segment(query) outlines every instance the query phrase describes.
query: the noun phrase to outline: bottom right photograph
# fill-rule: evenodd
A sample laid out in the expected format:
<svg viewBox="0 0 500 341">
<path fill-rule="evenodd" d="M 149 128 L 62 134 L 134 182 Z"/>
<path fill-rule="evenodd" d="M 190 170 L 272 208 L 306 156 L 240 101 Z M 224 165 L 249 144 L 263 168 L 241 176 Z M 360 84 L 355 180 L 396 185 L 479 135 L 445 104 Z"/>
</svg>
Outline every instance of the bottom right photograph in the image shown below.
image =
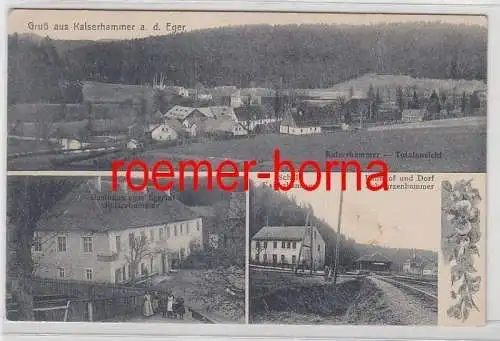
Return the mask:
<svg viewBox="0 0 500 341">
<path fill-rule="evenodd" d="M 249 322 L 253 324 L 362 325 L 404 325 L 479 326 L 485 324 L 485 207 L 485 174 L 454 174 L 394 173 L 389 176 L 389 187 L 387 191 L 356 190 L 355 186 L 349 186 L 344 192 L 339 189 L 307 191 L 296 186 L 288 191 L 276 191 L 272 188 L 273 180 L 252 179 L 249 198 Z"/>
</svg>

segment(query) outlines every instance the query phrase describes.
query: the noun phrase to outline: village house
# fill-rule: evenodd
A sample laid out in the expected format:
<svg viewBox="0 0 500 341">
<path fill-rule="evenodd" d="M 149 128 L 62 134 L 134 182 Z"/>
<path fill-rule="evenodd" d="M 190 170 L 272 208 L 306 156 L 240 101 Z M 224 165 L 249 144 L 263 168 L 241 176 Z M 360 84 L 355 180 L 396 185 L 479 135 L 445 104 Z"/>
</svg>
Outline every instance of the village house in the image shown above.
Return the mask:
<svg viewBox="0 0 500 341">
<path fill-rule="evenodd" d="M 166 86 L 164 90 L 165 90 L 166 93 L 177 96 L 185 97 L 189 97 L 189 93 L 188 90 L 183 87 L 179 86 Z"/>
<path fill-rule="evenodd" d="M 291 110 L 287 110 L 283 119 L 280 124 L 280 134 L 299 135 L 303 135 L 318 134 L 322 132 L 321 123 L 321 117 L 315 116 L 312 109 L 309 110 L 294 108 L 289 109 Z"/>
<path fill-rule="evenodd" d="M 238 108 L 242 106 L 243 104 L 243 98 L 240 91 L 238 90 L 231 94 L 230 101 L 230 106 L 233 108 Z"/>
<path fill-rule="evenodd" d="M 228 117 L 220 116 L 222 117 L 208 119 L 200 123 L 199 130 L 207 134 L 225 134 L 233 136 L 240 136 L 248 134 L 246 130 L 237 122 L 232 119 L 233 118 Z"/>
<path fill-rule="evenodd" d="M 377 105 L 377 118 L 376 116 L 377 121 L 387 122 L 388 121 L 394 121 L 398 120 L 400 112 L 399 108 L 395 102 L 382 102 Z"/>
<path fill-rule="evenodd" d="M 155 201 L 136 196 L 147 194 L 147 190 L 142 193 L 132 192 L 123 184 L 118 192 L 111 192 L 111 182 L 98 179 L 85 181 L 54 206 L 51 210 L 44 213 L 37 224 L 32 250 L 36 277 L 115 283 L 123 282 L 151 275 L 168 273 L 172 267 L 178 267 L 191 252 L 203 246 L 202 220 L 196 213 L 167 193 L 158 201 L 159 191 L 155 191 Z"/>
<path fill-rule="evenodd" d="M 426 109 L 406 109 L 402 111 L 402 121 L 406 123 L 421 122 L 427 117 L 428 117 L 428 113 Z"/>
<path fill-rule="evenodd" d="M 325 241 L 315 226 L 310 227 L 300 226 L 264 226 L 252 237 L 251 246 L 251 263 L 255 264 L 276 266 L 281 267 L 291 267 L 298 266 L 309 269 L 311 268 L 311 258 L 313 270 L 322 270 L 325 263 Z"/>
<path fill-rule="evenodd" d="M 184 128 L 180 122 L 174 119 L 165 119 L 161 122 L 153 125 L 150 125 L 149 130 L 149 134 L 152 140 L 157 142 L 162 141 L 172 141 L 178 139 Z"/>
<path fill-rule="evenodd" d="M 202 122 L 211 116 L 211 111 L 205 111 L 205 113 L 199 110 L 199 108 L 185 107 L 179 106 L 177 105 L 172 108 L 164 115 L 165 119 L 174 119 L 178 120 L 189 133 L 192 136 L 196 136 L 198 132 L 198 127 L 200 126 L 200 122 Z"/>
<path fill-rule="evenodd" d="M 403 263 L 402 270 L 405 273 L 415 275 L 434 275 L 434 272 L 437 271 L 437 266 L 436 262 L 426 257 L 420 256 L 414 254 Z"/>
<path fill-rule="evenodd" d="M 236 117 L 236 122 L 238 123 L 248 132 L 254 131 L 255 128 L 260 125 L 267 125 L 278 121 L 273 111 L 269 108 L 265 106 L 259 105 L 250 105 L 246 106 L 243 106 L 233 109 Z"/>
<path fill-rule="evenodd" d="M 438 274 L 438 266 L 436 262 L 431 262 L 426 264 L 425 264 L 422 270 L 422 275 L 425 276 L 437 276 Z"/>
</svg>

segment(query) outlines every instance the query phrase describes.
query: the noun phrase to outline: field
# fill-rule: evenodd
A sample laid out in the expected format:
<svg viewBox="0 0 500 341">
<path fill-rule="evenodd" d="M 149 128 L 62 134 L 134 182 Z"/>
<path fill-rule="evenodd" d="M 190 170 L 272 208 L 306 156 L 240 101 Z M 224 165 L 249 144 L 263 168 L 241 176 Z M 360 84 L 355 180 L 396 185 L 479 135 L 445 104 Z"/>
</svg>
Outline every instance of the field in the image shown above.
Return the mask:
<svg viewBox="0 0 500 341">
<path fill-rule="evenodd" d="M 332 156 L 335 152 L 342 153 L 379 153 L 378 157 L 388 163 L 390 171 L 403 172 L 486 172 L 486 124 L 465 124 L 449 127 L 432 127 L 397 129 L 374 131 L 342 132 L 308 136 L 286 136 L 277 134 L 259 135 L 253 138 L 200 143 L 171 147 L 144 152 L 140 157 L 147 162 L 152 163 L 160 159 L 168 159 L 173 161 L 177 158 L 205 159 L 262 160 L 262 168 L 271 169 L 274 148 L 280 148 L 281 158 L 297 162 L 305 160 L 316 160 L 323 163 L 327 158 L 325 153 L 329 152 Z M 396 152 L 441 152 L 441 158 L 435 159 L 424 159 L 420 158 L 404 159 L 396 157 Z M 373 155 L 363 161 L 362 157 L 331 157 L 327 159 L 358 159 L 360 163 L 374 159 Z"/>
</svg>

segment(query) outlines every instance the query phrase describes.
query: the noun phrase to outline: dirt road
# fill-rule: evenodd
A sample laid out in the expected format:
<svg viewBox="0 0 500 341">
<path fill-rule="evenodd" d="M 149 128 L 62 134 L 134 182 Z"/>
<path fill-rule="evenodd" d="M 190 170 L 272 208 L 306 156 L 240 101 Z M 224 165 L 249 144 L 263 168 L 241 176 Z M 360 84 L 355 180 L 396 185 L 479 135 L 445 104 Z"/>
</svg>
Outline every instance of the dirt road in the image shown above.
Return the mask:
<svg viewBox="0 0 500 341">
<path fill-rule="evenodd" d="M 437 312 L 430 309 L 417 298 L 405 292 L 393 285 L 376 278 L 371 277 L 370 280 L 384 293 L 384 297 L 389 309 L 396 318 L 403 325 L 437 325 Z"/>
</svg>

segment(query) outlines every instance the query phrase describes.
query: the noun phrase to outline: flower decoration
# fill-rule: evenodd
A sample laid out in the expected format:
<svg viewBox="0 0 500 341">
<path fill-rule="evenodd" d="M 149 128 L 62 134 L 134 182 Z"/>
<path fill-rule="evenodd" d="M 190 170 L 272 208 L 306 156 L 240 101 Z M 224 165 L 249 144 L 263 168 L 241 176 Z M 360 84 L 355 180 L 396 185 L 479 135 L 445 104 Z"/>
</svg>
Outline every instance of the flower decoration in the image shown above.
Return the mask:
<svg viewBox="0 0 500 341">
<path fill-rule="evenodd" d="M 482 200 L 478 190 L 473 188 L 471 184 L 472 180 L 460 180 L 453 185 L 448 181 L 442 182 L 442 190 L 449 194 L 448 197 L 450 199 L 443 209 L 443 213 L 446 214 L 447 221 L 453 229 L 452 234 L 447 238 L 455 241 L 453 252 L 450 253 L 448 261 L 452 264 L 451 271 L 451 282 L 452 286 L 451 297 L 455 302 L 447 311 L 448 317 L 459 319 L 463 321 L 467 320 L 470 315 L 471 308 L 480 311 L 474 299 L 480 288 L 481 277 L 474 275 L 477 271 L 474 266 L 474 261 L 475 257 L 479 257 L 479 249 L 477 245 L 481 237 L 480 226 L 480 209 L 477 207 Z"/>
</svg>

